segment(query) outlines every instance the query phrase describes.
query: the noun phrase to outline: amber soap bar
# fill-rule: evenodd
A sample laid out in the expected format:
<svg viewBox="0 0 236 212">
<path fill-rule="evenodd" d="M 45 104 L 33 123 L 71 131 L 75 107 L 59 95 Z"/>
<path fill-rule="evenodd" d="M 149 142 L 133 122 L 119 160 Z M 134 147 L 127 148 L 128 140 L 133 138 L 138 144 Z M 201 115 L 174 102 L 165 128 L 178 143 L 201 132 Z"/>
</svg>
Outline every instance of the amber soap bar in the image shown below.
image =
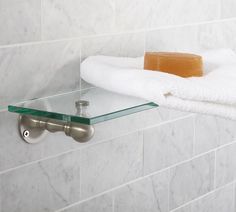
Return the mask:
<svg viewBox="0 0 236 212">
<path fill-rule="evenodd" d="M 186 53 L 168 52 L 147 52 L 145 53 L 144 62 L 144 69 L 147 70 L 160 71 L 176 75 L 183 77 L 190 77 L 194 76 L 199 77 L 203 75 L 203 66 L 202 57 L 198 55 Z"/>
</svg>

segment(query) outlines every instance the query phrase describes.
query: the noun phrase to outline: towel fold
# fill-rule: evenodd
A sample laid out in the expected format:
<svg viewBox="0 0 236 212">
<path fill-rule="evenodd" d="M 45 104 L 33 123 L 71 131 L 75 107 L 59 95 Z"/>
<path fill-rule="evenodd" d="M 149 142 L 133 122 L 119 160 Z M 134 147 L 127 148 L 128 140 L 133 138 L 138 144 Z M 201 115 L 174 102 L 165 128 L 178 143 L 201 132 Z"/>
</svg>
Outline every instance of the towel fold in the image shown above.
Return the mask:
<svg viewBox="0 0 236 212">
<path fill-rule="evenodd" d="M 199 77 L 183 78 L 163 72 L 143 70 L 143 57 L 135 58 L 114 57 L 106 56 L 91 56 L 84 60 L 81 65 L 81 77 L 86 81 L 96 86 L 119 93 L 143 98 L 154 102 L 162 106 L 192 112 L 197 112 L 221 116 L 236 120 L 236 54 L 231 49 L 221 49 L 201 53 L 204 64 L 204 77 Z"/>
</svg>

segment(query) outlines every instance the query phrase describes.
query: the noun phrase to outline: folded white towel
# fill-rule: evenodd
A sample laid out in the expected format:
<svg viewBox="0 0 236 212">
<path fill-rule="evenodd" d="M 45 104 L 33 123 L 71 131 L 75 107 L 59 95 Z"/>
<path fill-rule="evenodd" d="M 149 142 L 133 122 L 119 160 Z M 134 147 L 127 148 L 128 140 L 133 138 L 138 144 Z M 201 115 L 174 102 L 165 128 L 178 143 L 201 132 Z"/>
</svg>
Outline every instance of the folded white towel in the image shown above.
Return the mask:
<svg viewBox="0 0 236 212">
<path fill-rule="evenodd" d="M 208 52 L 202 53 L 205 73 L 203 77 L 182 78 L 171 74 L 160 72 L 143 70 L 143 57 L 135 58 L 129 58 L 102 56 L 92 56 L 83 61 L 81 65 L 81 77 L 86 81 L 99 87 L 116 92 L 139 97 L 155 102 L 161 106 L 165 106 L 191 112 L 198 112 L 222 116 L 233 119 L 236 119 L 236 55 L 231 49 L 224 49 L 220 50 L 213 50 Z"/>
</svg>

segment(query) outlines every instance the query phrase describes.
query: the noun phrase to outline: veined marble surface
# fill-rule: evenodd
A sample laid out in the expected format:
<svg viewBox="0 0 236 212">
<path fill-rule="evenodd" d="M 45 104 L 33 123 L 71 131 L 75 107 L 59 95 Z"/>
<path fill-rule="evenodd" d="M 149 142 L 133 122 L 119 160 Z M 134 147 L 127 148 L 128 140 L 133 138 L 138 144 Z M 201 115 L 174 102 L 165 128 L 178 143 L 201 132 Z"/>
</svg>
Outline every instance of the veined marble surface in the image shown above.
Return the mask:
<svg viewBox="0 0 236 212">
<path fill-rule="evenodd" d="M 42 0 L 42 19 L 43 31 L 42 35 L 44 40 L 51 39 L 55 39 L 69 37 L 85 36 L 86 35 L 101 34 L 111 32 L 113 31 L 114 23 L 114 5 L 113 1 L 109 0 L 85 0 L 87 1 L 81 0 Z"/>
<path fill-rule="evenodd" d="M 234 181 L 236 177 L 236 143 L 229 145 L 220 149 L 216 152 L 216 186 L 219 187 L 227 183 Z"/>
<path fill-rule="evenodd" d="M 213 192 L 181 208 L 177 210 L 174 210 L 174 212 L 233 212 L 235 211 L 234 206 L 234 183 L 223 188 Z"/>
<path fill-rule="evenodd" d="M 173 28 L 162 29 L 150 31 L 147 32 L 146 43 L 146 51 L 172 51 L 193 52 L 197 52 L 205 50 L 221 48 L 231 48 L 236 50 L 236 42 L 234 38 L 236 31 L 236 19 L 234 20 L 230 20 L 226 22 L 220 22 L 198 25 L 192 25 Z"/>
<path fill-rule="evenodd" d="M 215 160 L 214 153 L 210 153 L 203 156 L 175 167 L 170 170 L 170 209 L 174 209 L 179 206 L 204 194 L 213 190 L 214 186 L 214 168 Z"/>
<path fill-rule="evenodd" d="M 142 154 L 143 148 L 142 133 L 138 132 L 132 134 L 121 137 L 108 142 L 93 146 L 82 151 L 81 160 L 81 196 L 83 199 L 112 188 L 121 184 L 132 180 L 138 177 L 142 176 L 143 166 L 143 158 Z"/>
<path fill-rule="evenodd" d="M 41 5 L 40 1 L 36 0 L 0 0 L 0 45 L 5 45 L 9 44 L 27 42 L 36 41 L 41 39 Z"/>
<path fill-rule="evenodd" d="M 61 212 L 112 212 L 113 210 L 113 197 L 111 193 L 107 193 L 109 194 L 102 195 L 100 196 L 85 202 L 79 204 L 67 209 L 66 209 Z"/>
<path fill-rule="evenodd" d="M 144 173 L 147 174 L 168 167 L 172 165 L 188 159 L 192 157 L 193 153 L 194 129 L 193 122 L 195 117 L 189 117 L 165 124 L 152 128 L 148 129 L 144 131 Z"/>
<path fill-rule="evenodd" d="M 13 103 L 34 98 L 43 97 L 74 90 L 79 88 L 79 78 L 80 56 L 80 41 L 76 40 L 72 41 L 69 41 L 39 44 L 8 48 L 0 48 L 0 75 L 4 77 L 0 77 L 0 103 L 1 107 L 6 107 L 9 103 Z"/>
<path fill-rule="evenodd" d="M 179 1 L 171 0 L 149 0 L 148 3 L 144 0 L 131 0 L 128 5 L 126 0 L 115 0 L 116 4 L 116 10 L 115 14 L 116 28 L 117 31 L 121 31 L 141 29 L 156 28 L 162 26 L 170 26 L 180 24 L 194 23 L 219 19 L 221 14 L 221 0 L 210 1 L 202 0 L 177 0 Z"/>
<path fill-rule="evenodd" d="M 205 152 L 236 140 L 236 122 L 231 120 L 216 117 L 212 116 L 202 115 L 198 115 L 196 116 L 195 125 L 195 145 L 194 143 L 195 150 L 195 154 L 199 154 Z"/>
<path fill-rule="evenodd" d="M 53 211 L 77 201 L 80 199 L 80 165 L 79 152 L 75 152 L 72 154 L 64 155 L 59 157 L 40 162 L 35 164 L 0 175 L 1 191 L 0 191 L 2 199 L 2 212 L 8 212 L 12 211 L 23 212 L 40 212 Z"/>
<path fill-rule="evenodd" d="M 114 212 L 145 212 L 143 211 L 152 212 L 168 212 L 168 188 L 169 174 L 168 169 L 167 171 L 159 173 L 155 175 L 141 180 L 123 187 L 114 192 Z"/>
</svg>

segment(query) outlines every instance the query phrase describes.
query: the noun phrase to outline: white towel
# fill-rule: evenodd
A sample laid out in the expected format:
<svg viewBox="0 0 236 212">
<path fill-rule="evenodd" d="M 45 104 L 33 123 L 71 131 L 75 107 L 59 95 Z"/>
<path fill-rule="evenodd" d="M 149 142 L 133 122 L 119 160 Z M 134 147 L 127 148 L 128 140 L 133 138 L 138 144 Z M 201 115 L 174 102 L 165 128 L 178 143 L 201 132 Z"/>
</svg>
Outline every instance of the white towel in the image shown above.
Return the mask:
<svg viewBox="0 0 236 212">
<path fill-rule="evenodd" d="M 103 56 L 92 56 L 85 59 L 81 65 L 81 77 L 86 81 L 96 86 L 119 93 L 143 98 L 154 102 L 162 106 L 166 106 L 170 108 L 178 109 L 191 112 L 197 112 L 221 116 L 236 120 L 236 55 L 231 49 L 223 49 L 219 50 L 214 50 L 207 52 L 201 53 L 204 64 L 204 77 L 199 77 L 183 78 L 178 76 L 156 71 L 143 70 L 143 57 L 135 58 L 130 58 Z"/>
</svg>

